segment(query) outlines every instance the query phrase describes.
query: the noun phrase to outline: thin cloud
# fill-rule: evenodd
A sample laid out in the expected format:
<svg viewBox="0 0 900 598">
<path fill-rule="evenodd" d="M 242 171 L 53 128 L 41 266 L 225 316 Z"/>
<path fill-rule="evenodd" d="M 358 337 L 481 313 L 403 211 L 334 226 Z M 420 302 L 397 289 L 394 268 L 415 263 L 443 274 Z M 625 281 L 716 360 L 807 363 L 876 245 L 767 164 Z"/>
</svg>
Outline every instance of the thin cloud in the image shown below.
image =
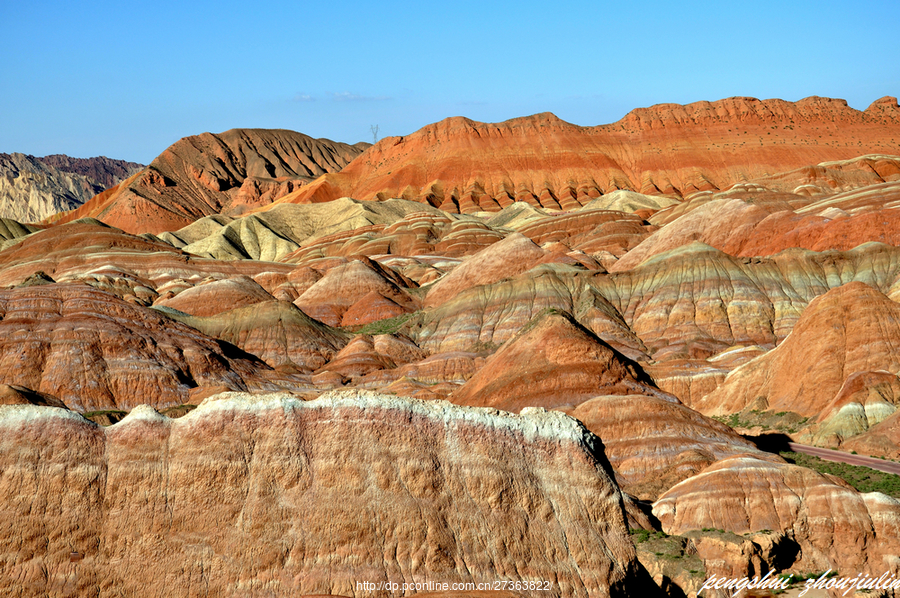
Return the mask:
<svg viewBox="0 0 900 598">
<path fill-rule="evenodd" d="M 345 91 L 343 92 L 333 92 L 330 97 L 335 101 L 345 102 L 343 101 L 358 102 L 381 101 L 393 99 L 388 96 L 367 96 L 355 94 L 350 92 Z"/>
<path fill-rule="evenodd" d="M 317 100 L 314 96 L 308 94 L 300 93 L 293 97 L 294 101 L 299 102 L 312 102 Z"/>
</svg>

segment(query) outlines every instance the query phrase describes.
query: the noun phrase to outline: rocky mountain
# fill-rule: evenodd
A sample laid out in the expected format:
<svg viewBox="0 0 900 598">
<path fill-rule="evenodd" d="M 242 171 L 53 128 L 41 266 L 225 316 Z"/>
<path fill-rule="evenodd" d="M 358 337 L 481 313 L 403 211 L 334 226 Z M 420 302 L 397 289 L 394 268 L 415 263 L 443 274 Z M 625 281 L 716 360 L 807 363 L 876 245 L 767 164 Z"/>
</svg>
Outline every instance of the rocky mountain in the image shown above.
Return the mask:
<svg viewBox="0 0 900 598">
<path fill-rule="evenodd" d="M 900 135 L 900 110 L 894 97 L 881 98 L 865 111 L 852 110 L 843 100 L 814 97 L 795 102 L 738 97 L 686 105 L 666 104 L 635 110 L 616 123 L 589 128 L 569 124 L 548 113 L 497 123 L 480 123 L 456 116 L 428 126 L 407 136 L 385 138 L 355 160 L 369 144 L 350 145 L 312 139 L 290 131 L 236 129 L 216 136 L 208 133 L 180 140 L 157 158 L 140 177 L 94 199 L 90 205 L 64 218 L 94 217 L 131 232 L 174 231 L 202 217 L 222 213 L 232 215 L 268 208 L 274 201 L 292 203 L 323 202 L 345 197 L 365 200 L 399 198 L 417 201 L 454 213 L 497 211 L 519 201 L 541 208 L 572 210 L 620 189 L 677 199 L 686 198 L 700 192 L 726 190 L 733 185 L 808 165 L 855 158 L 864 152 L 893 155 Z"/>
<path fill-rule="evenodd" d="M 289 301 L 279 301 L 271 298 L 266 301 L 259 301 L 210 316 L 189 317 L 164 311 L 169 316 L 203 332 L 208 335 L 229 342 L 258 357 L 274 368 L 310 373 L 333 361 L 348 343 L 348 335 L 332 328 L 310 317 Z M 223 302 L 207 295 L 204 299 L 211 305 L 240 305 L 239 303 Z M 175 297 L 181 297 L 191 289 Z M 198 288 L 203 289 L 215 283 Z"/>
<path fill-rule="evenodd" d="M 145 165 L 126 161 L 110 159 L 102 156 L 88 159 L 75 158 L 60 154 L 55 154 L 35 159 L 46 165 L 51 166 L 63 172 L 79 174 L 101 185 L 104 190 L 115 185 L 142 169 Z"/>
<path fill-rule="evenodd" d="M 13 219 L 24 222 L 38 222 L 57 213 L 75 209 L 106 188 L 114 185 L 140 169 L 141 165 L 103 157 L 84 159 L 73 158 L 63 155 L 55 155 L 39 158 L 18 153 L 0 155 L 0 217 Z"/>
<path fill-rule="evenodd" d="M 896 567 L 897 541 L 895 531 L 900 523 L 900 501 L 877 492 L 860 493 L 826 476 L 801 467 L 755 456 L 744 455 L 723 459 L 694 476 L 676 485 L 654 503 L 652 510 L 668 533 L 679 534 L 690 530 L 717 529 L 740 535 L 767 530 L 771 533 L 787 532 L 797 545 L 798 568 L 811 571 L 824 571 L 840 567 L 877 576 Z"/>
<path fill-rule="evenodd" d="M 129 410 L 140 404 L 151 404 L 160 408 L 190 403 L 192 394 L 203 387 L 226 388 L 233 390 L 273 390 L 280 387 L 266 378 L 268 366 L 229 345 L 197 333 L 195 329 L 177 323 L 154 311 L 128 303 L 109 293 L 81 284 L 56 284 L 48 283 L 0 291 L 0 381 L 57 397 L 69 406 L 86 412 L 112 409 Z"/>
<path fill-rule="evenodd" d="M 734 413 L 752 409 L 782 411 L 788 410 L 814 419 L 820 424 L 814 433 L 822 443 L 837 446 L 846 438 L 861 434 L 893 414 L 900 403 L 900 383 L 896 375 L 900 370 L 900 356 L 894 348 L 900 344 L 900 305 L 877 290 L 861 282 L 849 282 L 814 299 L 803 312 L 789 336 L 779 346 L 732 371 L 718 388 L 693 404 L 694 408 L 709 414 Z"/>
<path fill-rule="evenodd" d="M 407 136 L 385 138 L 338 174 L 326 175 L 283 200 L 299 202 L 324 201 L 347 195 L 361 200 L 400 197 L 425 202 L 451 212 L 496 211 L 518 200 L 546 208 L 570 210 L 619 189 L 686 199 L 697 192 L 723 190 L 741 182 L 821 162 L 850 159 L 866 152 L 896 154 L 900 133 L 900 109 L 895 98 L 881 98 L 863 112 L 851 109 L 844 100 L 814 97 L 794 102 L 737 97 L 713 102 L 699 102 L 687 105 L 663 104 L 634 110 L 616 123 L 591 127 L 575 126 L 547 113 L 496 123 L 482 123 L 455 117 L 427 126 Z"/>
<path fill-rule="evenodd" d="M 486 360 L 483 368 L 452 395 L 452 401 L 464 405 L 489 406 L 512 412 L 531 406 L 551 408 L 574 408 L 584 401 L 599 395 L 652 394 L 656 391 L 655 385 L 637 364 L 624 357 L 568 315 L 549 310 L 525 325 L 517 335 L 508 341 Z"/>
<path fill-rule="evenodd" d="M 67 222 L 84 217 L 94 217 L 127 231 L 156 233 L 176 230 L 206 216 L 217 214 L 237 215 L 252 207 L 265 205 L 299 188 L 320 175 L 338 171 L 363 151 L 368 144 L 351 145 L 313 138 L 288 130 L 233 129 L 218 135 L 206 133 L 181 139 L 152 161 L 150 165 L 118 185 L 93 198 L 88 204 L 54 221 Z"/>
<path fill-rule="evenodd" d="M 900 457 L 900 237 L 900 164 L 896 100 L 887 97 L 861 113 L 836 100 L 812 98 L 797 103 L 734 98 L 718 102 L 639 109 L 615 125 L 575 127 L 544 114 L 490 126 L 454 118 L 368 148 L 344 146 L 283 131 L 238 131 L 184 139 L 131 179 L 103 192 L 78 211 L 38 225 L 0 218 L 0 470 L 0 532 L 8 530 L 0 562 L 27 596 L 119 594 L 186 595 L 364 594 L 349 579 L 470 581 L 492 576 L 553 579 L 552 596 L 695 595 L 707 575 L 807 574 L 828 569 L 898 574 L 899 493 L 889 480 L 877 482 L 887 494 L 857 492 L 847 480 L 787 462 L 774 451 L 793 441 L 893 459 Z"/>
<path fill-rule="evenodd" d="M 532 410 L 520 416 L 346 390 L 307 403 L 287 394 L 249 395 L 231 392 L 208 398 L 192 413 L 174 421 L 145 406 L 134 410 L 122 421 L 106 430 L 65 409 L 20 405 L 0 407 L 2 521 L 17 522 L 0 552 L 6 574 L 0 577 L 3 592 L 52 595 L 61 586 L 80 596 L 100 586 L 149 597 L 195 596 L 198 583 L 208 595 L 321 594 L 356 596 L 372 594 L 356 585 L 357 579 L 394 583 L 482 583 L 493 577 L 551 580 L 542 596 L 624 597 L 653 583 L 639 565 L 627 529 L 626 499 L 614 482 L 600 442 L 577 421 L 560 413 Z M 174 570 L 182 583 L 169 583 Z"/>
</svg>

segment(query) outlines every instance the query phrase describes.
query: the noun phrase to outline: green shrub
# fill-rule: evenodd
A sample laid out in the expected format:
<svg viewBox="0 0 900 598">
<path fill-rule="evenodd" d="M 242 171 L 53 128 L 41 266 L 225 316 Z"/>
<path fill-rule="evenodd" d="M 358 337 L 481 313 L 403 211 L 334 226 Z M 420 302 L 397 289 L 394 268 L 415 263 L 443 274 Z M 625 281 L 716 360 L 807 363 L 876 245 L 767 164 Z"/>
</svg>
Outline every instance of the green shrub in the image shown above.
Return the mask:
<svg viewBox="0 0 900 598">
<path fill-rule="evenodd" d="M 844 480 L 859 492 L 881 492 L 892 497 L 900 499 L 900 476 L 872 469 L 867 467 L 831 462 L 809 455 L 787 451 L 778 453 L 789 462 L 826 474 L 837 476 Z"/>
</svg>

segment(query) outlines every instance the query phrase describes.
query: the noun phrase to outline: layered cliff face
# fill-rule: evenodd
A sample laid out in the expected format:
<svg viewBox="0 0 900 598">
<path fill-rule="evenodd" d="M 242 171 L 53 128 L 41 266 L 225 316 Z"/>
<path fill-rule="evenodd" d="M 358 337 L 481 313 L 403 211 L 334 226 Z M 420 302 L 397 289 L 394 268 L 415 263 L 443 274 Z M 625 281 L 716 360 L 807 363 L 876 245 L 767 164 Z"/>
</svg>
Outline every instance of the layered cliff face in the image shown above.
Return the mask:
<svg viewBox="0 0 900 598">
<path fill-rule="evenodd" d="M 527 324 L 517 336 L 507 342 L 487 360 L 481 370 L 452 395 L 452 400 L 458 404 L 488 406 L 515 412 L 529 406 L 553 408 L 565 407 L 572 408 L 595 396 L 603 394 L 662 394 L 637 364 L 629 360 L 580 325 L 570 316 L 549 311 Z"/>
<path fill-rule="evenodd" d="M 6 540 L 0 553 L 5 573 L 0 582 L 4 592 L 30 596 L 87 595 L 97 589 L 149 596 L 261 596 L 273 593 L 367 595 L 355 582 L 482 582 L 497 578 L 551 580 L 548 596 L 625 596 L 642 590 L 634 548 L 628 535 L 623 498 L 610 474 L 600 441 L 575 420 L 558 413 L 532 410 L 520 416 L 357 392 L 342 392 L 307 403 L 285 394 L 253 396 L 228 392 L 208 399 L 189 415 L 173 421 L 144 406 L 105 430 L 66 410 L 29 406 L 0 406 L 2 470 L 0 491 Z"/>
<path fill-rule="evenodd" d="M 291 389 L 293 396 L 212 400 L 181 420 L 160 418 L 142 408 L 106 431 L 81 424 L 104 474 L 70 482 L 98 512 L 63 535 L 94 541 L 89 587 L 125 588 L 155 568 L 190 580 L 186 593 L 209 593 L 356 592 L 340 578 L 417 579 L 420 571 L 475 578 L 477 569 L 523 577 L 549 571 L 565 595 L 640 594 L 609 524 L 593 536 L 595 514 L 613 512 L 590 502 L 581 450 L 546 453 L 533 406 L 569 413 L 602 439 L 611 479 L 642 501 L 656 500 L 662 524 L 713 573 L 740 575 L 776 566 L 804 573 L 844 561 L 877 573 L 890 566 L 895 506 L 888 498 L 856 495 L 837 482 L 769 456 L 708 414 L 744 427 L 748 418 L 807 442 L 896 457 L 897 453 L 899 249 L 896 231 L 900 186 L 896 102 L 887 98 L 863 113 L 821 97 L 795 103 L 738 99 L 638 110 L 614 125 L 581 129 L 544 114 L 491 126 L 453 118 L 401 139 L 384 140 L 339 170 L 336 148 L 318 180 L 303 163 L 316 150 L 293 133 L 240 131 L 183 140 L 133 181 L 99 195 L 88 212 L 121 219 L 119 229 L 89 218 L 43 227 L 0 221 L 0 322 L 6 341 L 0 404 L 129 410 L 144 401 L 180 414 L 218 391 Z M 42 531 L 8 553 L 18 575 L 41 588 L 56 576 Z M 422 404 L 371 398 L 368 391 L 435 401 L 444 423 L 437 427 Z M 298 402 L 334 389 L 349 393 L 353 407 Z M 659 527 L 626 497 L 622 501 L 632 526 Z M 113 490 L 105 482 L 123 459 L 134 467 Z M 587 483 L 602 498 L 618 492 L 592 478 Z M 142 504 L 123 489 L 149 485 Z M 570 421 L 558 413 L 546 416 L 564 429 Z M 93 419 L 110 424 L 125 415 L 118 412 Z M 37 434 L 31 447 L 57 442 Z M 152 511 L 134 523 L 125 513 Z M 213 524 L 196 516 L 197 509 L 213 514 Z M 363 195 L 325 201 L 331 193 Z M 647 562 L 655 576 L 670 570 Z"/>
<path fill-rule="evenodd" d="M 894 393 L 896 374 L 900 369 L 900 357 L 895 349 L 900 338 L 900 306 L 877 290 L 861 282 L 853 282 L 831 290 L 812 301 L 793 328 L 791 335 L 775 349 L 751 361 L 732 372 L 719 388 L 694 404 L 699 411 L 718 414 L 738 412 L 749 408 L 780 411 L 791 411 L 826 422 L 822 433 L 850 436 L 866 430 L 895 411 L 898 398 Z M 861 392 L 883 385 L 883 393 Z"/>
<path fill-rule="evenodd" d="M 202 217 L 220 213 L 239 214 L 248 207 L 266 204 L 298 188 L 319 175 L 339 170 L 362 151 L 367 144 L 350 145 L 322 139 L 317 140 L 291 130 L 233 129 L 218 135 L 207 133 L 182 139 L 174 144 L 138 173 L 95 197 L 83 207 L 62 217 L 60 221 L 69 221 L 84 217 L 95 217 L 130 232 L 159 232 L 179 229 Z"/>
<path fill-rule="evenodd" d="M 685 105 L 665 104 L 635 110 L 616 123 L 594 127 L 578 127 L 547 113 L 496 123 L 480 123 L 455 116 L 403 137 L 386 137 L 336 175 L 327 174 L 284 200 L 313 203 L 348 196 L 363 199 L 398 197 L 418 200 L 452 212 L 494 211 L 520 200 L 547 208 L 570 210 L 619 189 L 684 198 L 698 192 L 725 189 L 736 183 L 821 162 L 858 157 L 862 146 L 872 153 L 896 154 L 900 114 L 895 98 L 883 98 L 862 112 L 849 108 L 844 100 L 812 97 L 796 102 L 739 98 Z"/>
<path fill-rule="evenodd" d="M 900 501 L 877 492 L 862 494 L 823 475 L 798 466 L 748 455 L 727 458 L 707 468 L 699 474 L 676 485 L 654 503 L 653 511 L 668 533 L 683 534 L 689 530 L 720 529 L 739 534 L 764 531 L 789 532 L 800 548 L 796 570 L 823 571 L 828 569 L 868 573 L 877 577 L 886 571 L 896 572 L 900 566 L 897 556 L 900 525 Z"/>
<path fill-rule="evenodd" d="M 143 167 L 138 164 L 105 158 L 76 159 L 63 155 L 56 155 L 39 158 L 19 153 L 0 154 L 0 217 L 13 219 L 25 222 L 38 222 L 55 214 L 77 208 L 105 189 L 118 183 Z"/>
<path fill-rule="evenodd" d="M 655 215 L 652 220 L 664 225 L 610 269 L 616 271 L 627 271 L 656 255 L 698 240 L 734 256 L 769 256 L 790 248 L 799 248 L 821 251 L 833 249 L 848 250 L 866 242 L 874 241 L 892 244 L 900 242 L 895 229 L 900 213 L 895 209 L 900 196 L 900 173 L 885 182 L 880 179 L 845 191 L 820 191 L 808 198 L 802 185 L 798 186 L 793 193 L 771 190 L 778 187 L 765 180 L 760 182 L 769 186 L 737 186 L 729 191 L 692 200 L 669 211 Z M 900 166 L 900 159 L 884 160 L 895 167 Z"/>
<path fill-rule="evenodd" d="M 80 410 L 129 409 L 145 402 L 162 408 L 189 402 L 192 390 L 201 387 L 223 387 L 233 390 L 262 390 L 279 388 L 265 376 L 269 368 L 255 358 L 150 310 L 130 304 L 112 295 L 83 284 L 48 284 L 0 291 L 0 382 L 47 393 Z"/>
</svg>

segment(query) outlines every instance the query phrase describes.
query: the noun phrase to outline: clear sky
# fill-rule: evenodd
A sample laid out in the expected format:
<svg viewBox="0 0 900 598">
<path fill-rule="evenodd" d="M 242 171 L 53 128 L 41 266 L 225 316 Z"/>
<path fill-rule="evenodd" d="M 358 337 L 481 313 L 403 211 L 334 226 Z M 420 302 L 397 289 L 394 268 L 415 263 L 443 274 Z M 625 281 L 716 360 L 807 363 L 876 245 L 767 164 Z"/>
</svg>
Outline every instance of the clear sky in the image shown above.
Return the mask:
<svg viewBox="0 0 900 598">
<path fill-rule="evenodd" d="M 779 1 L 733 2 L 467 1 L 457 2 L 343 1 L 171 2 L 167 0 L 0 2 L 0 152 L 65 153 L 79 158 L 100 155 L 147 163 L 180 137 L 241 127 L 285 128 L 345 142 L 372 141 L 370 126 L 379 125 L 379 137 L 405 134 L 449 116 L 460 115 L 483 121 L 498 121 L 548 110 L 580 126 L 616 122 L 632 108 L 666 102 L 685 103 L 740 95 L 795 100 L 812 95 L 845 98 L 853 108 L 864 109 L 877 97 L 900 94 L 900 1 Z"/>
</svg>

